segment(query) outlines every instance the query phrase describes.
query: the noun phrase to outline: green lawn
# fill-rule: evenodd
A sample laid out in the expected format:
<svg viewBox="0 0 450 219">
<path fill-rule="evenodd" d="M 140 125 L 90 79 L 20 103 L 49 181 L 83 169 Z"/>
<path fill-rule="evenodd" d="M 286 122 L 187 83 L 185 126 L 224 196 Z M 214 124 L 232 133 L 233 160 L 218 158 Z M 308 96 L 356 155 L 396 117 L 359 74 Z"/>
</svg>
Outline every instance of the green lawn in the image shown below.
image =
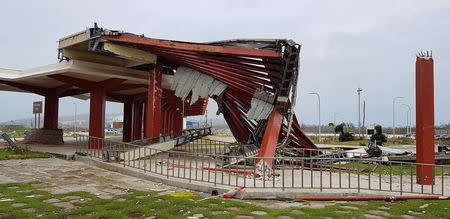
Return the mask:
<svg viewBox="0 0 450 219">
<path fill-rule="evenodd" d="M 272 209 L 254 205 L 239 201 L 220 199 L 211 199 L 200 201 L 202 197 L 185 193 L 180 193 L 176 195 L 159 195 L 155 192 L 148 192 L 132 190 L 124 190 L 128 194 L 117 196 L 112 199 L 101 199 L 89 192 L 74 192 L 63 194 L 53 194 L 36 188 L 39 182 L 0 184 L 0 218 L 132 218 L 143 218 L 153 216 L 157 218 L 183 218 L 197 214 L 210 218 L 233 218 L 238 215 L 248 215 L 257 218 L 276 218 L 280 216 L 290 216 L 294 218 L 320 218 L 324 217 L 343 218 L 365 218 L 364 214 L 389 214 L 389 218 L 401 218 L 401 215 L 408 214 L 412 215 L 420 212 L 419 218 L 450 218 L 450 200 L 425 201 L 421 200 L 392 202 L 378 201 L 371 201 L 363 204 L 347 203 L 340 203 L 319 209 L 293 207 L 282 209 Z M 254 211 L 265 212 L 267 215 L 255 215 Z M 429 206 L 423 207 L 426 203 Z"/>
<path fill-rule="evenodd" d="M 17 147 L 14 149 L 8 148 L 4 149 L 0 149 L 0 160 L 22 159 L 35 158 L 47 158 L 52 156 L 51 154 L 38 152 L 29 151 L 29 150 L 22 148 Z"/>
</svg>

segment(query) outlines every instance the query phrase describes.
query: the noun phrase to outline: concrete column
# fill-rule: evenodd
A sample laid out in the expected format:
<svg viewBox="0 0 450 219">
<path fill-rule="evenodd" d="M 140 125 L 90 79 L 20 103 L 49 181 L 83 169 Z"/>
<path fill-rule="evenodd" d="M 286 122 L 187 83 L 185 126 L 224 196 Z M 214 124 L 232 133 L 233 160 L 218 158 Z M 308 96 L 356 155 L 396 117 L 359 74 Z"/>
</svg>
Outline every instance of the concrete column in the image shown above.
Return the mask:
<svg viewBox="0 0 450 219">
<path fill-rule="evenodd" d="M 142 124 L 143 118 L 142 120 L 143 114 L 143 103 L 135 102 L 134 104 L 133 123 L 133 132 L 132 130 L 133 140 L 137 140 L 142 139 L 142 134 L 143 122 Z"/>
<path fill-rule="evenodd" d="M 177 134 L 174 136 L 180 136 L 182 131 L 183 131 L 183 117 L 182 112 L 180 108 L 179 108 L 174 111 L 174 117 L 173 121 L 174 125 L 174 132 Z"/>
<path fill-rule="evenodd" d="M 59 103 L 59 99 L 60 98 L 55 95 L 49 95 L 45 96 L 44 118 L 44 129 L 57 129 L 58 127 L 58 115 Z"/>
<path fill-rule="evenodd" d="M 433 76 L 434 72 L 434 63 L 433 58 L 427 56 L 425 57 L 417 57 L 416 62 L 416 149 L 417 163 L 431 164 L 435 165 L 435 140 L 434 136 L 435 132 L 434 127 L 434 80 Z M 418 184 L 433 185 L 435 178 L 435 171 L 433 166 L 428 166 L 416 165 L 417 176 L 416 180 Z"/>
<path fill-rule="evenodd" d="M 173 133 L 174 131 L 174 121 L 173 123 L 174 117 L 174 111 L 169 111 L 169 119 L 168 123 L 169 129 L 169 133 Z"/>
<path fill-rule="evenodd" d="M 166 109 L 164 110 L 163 111 L 163 125 L 162 132 L 165 134 L 169 133 L 168 128 L 168 113 Z"/>
<path fill-rule="evenodd" d="M 102 139 L 104 138 L 105 114 L 106 92 L 102 89 L 95 89 L 90 92 L 90 105 L 89 128 L 89 136 L 94 137 L 90 139 L 89 146 L 91 148 L 102 148 L 103 144 Z"/>
<path fill-rule="evenodd" d="M 124 106 L 123 125 L 123 142 L 128 142 L 132 141 L 133 119 L 133 101 L 131 100 L 127 100 L 124 102 Z"/>
<path fill-rule="evenodd" d="M 149 79 L 147 104 L 146 117 L 145 123 L 147 127 L 144 134 L 145 138 L 149 138 L 159 136 L 161 132 L 161 102 L 162 90 L 161 86 L 162 80 L 162 67 L 160 64 L 156 64 L 149 72 Z"/>
</svg>

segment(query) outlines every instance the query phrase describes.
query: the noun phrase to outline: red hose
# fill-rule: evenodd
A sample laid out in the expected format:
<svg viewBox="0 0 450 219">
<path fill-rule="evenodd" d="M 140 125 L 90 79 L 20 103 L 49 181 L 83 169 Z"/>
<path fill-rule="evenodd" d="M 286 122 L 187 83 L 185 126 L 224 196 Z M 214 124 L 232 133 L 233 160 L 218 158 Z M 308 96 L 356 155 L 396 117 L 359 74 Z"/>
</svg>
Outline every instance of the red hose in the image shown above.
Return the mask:
<svg viewBox="0 0 450 219">
<path fill-rule="evenodd" d="M 359 201 L 380 200 L 408 200 L 412 199 L 433 200 L 446 200 L 450 199 L 450 197 L 446 196 L 351 196 L 347 197 L 343 196 L 325 196 L 321 197 L 313 196 L 315 197 L 308 196 L 304 196 L 306 197 L 299 196 L 301 197 L 296 197 L 296 199 L 312 201 Z"/>
</svg>

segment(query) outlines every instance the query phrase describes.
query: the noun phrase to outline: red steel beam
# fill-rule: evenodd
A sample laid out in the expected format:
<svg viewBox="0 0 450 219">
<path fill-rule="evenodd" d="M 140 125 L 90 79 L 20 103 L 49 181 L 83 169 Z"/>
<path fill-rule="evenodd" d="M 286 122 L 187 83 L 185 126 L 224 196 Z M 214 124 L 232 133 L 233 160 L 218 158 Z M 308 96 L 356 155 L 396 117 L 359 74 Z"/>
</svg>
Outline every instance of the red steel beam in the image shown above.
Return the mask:
<svg viewBox="0 0 450 219">
<path fill-rule="evenodd" d="M 418 184 L 431 185 L 435 183 L 435 171 L 433 166 L 435 163 L 435 153 L 434 120 L 434 62 L 432 57 L 417 57 L 416 62 L 416 137 L 417 163 L 430 164 L 428 165 L 417 165 L 416 167 L 417 171 L 416 178 Z"/>
<path fill-rule="evenodd" d="M 158 52 L 160 54 L 164 56 L 169 59 L 175 60 L 179 63 L 181 63 L 188 67 L 198 70 L 204 73 L 214 77 L 222 76 L 221 79 L 230 83 L 234 82 L 234 80 L 237 80 L 241 83 L 251 87 L 261 87 L 261 84 L 254 82 L 255 80 L 261 83 L 273 86 L 274 85 L 270 81 L 266 81 L 253 77 L 244 75 L 244 71 L 240 69 L 235 69 L 232 71 L 225 69 L 228 67 L 221 65 L 214 65 L 214 63 L 207 62 L 199 60 L 194 58 L 190 58 L 183 56 L 179 56 L 170 53 Z M 260 74 L 259 77 L 263 77 Z"/>
<path fill-rule="evenodd" d="M 266 77 L 278 82 L 279 78 L 278 77 L 280 73 L 279 71 L 275 71 L 252 65 L 248 65 L 230 62 L 222 61 L 219 59 L 214 59 L 213 56 L 204 55 L 196 53 L 192 53 L 188 54 L 184 53 L 180 53 L 179 51 L 169 50 L 164 50 L 156 48 L 147 48 L 152 52 L 171 57 L 183 58 L 187 60 L 191 60 L 217 67 L 221 69 L 225 69 L 230 71 L 239 73 L 243 75 L 254 77 Z M 139 47 L 145 49 L 145 48 Z"/>
<path fill-rule="evenodd" d="M 264 161 L 266 165 L 270 168 L 272 168 L 273 163 L 273 159 L 272 158 L 266 159 L 262 159 L 260 158 L 269 157 L 274 157 L 277 145 L 281 127 L 283 121 L 283 117 L 278 110 L 273 110 L 269 117 L 266 128 L 261 145 L 258 155 L 258 158 L 256 162 L 257 163 Z"/>
<path fill-rule="evenodd" d="M 228 55 L 266 58 L 277 59 L 281 57 L 280 51 L 247 48 L 231 47 L 218 46 L 198 43 L 194 43 L 175 41 L 156 39 L 150 38 L 129 34 L 121 33 L 123 34 L 112 36 L 103 35 L 101 39 L 112 41 L 114 42 L 129 43 L 141 45 L 154 46 L 162 48 L 166 48 L 189 51 L 212 54 Z"/>
</svg>

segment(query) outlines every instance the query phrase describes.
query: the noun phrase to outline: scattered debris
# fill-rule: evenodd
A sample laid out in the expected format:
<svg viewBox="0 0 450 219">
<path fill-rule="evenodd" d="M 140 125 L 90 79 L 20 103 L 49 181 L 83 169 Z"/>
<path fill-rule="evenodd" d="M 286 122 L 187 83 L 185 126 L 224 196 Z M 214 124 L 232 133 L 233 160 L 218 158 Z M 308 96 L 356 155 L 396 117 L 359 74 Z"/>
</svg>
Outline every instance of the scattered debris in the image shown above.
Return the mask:
<svg viewBox="0 0 450 219">
<path fill-rule="evenodd" d="M 199 98 L 203 98 L 215 96 L 219 96 L 227 87 L 226 85 L 210 76 L 199 72 L 190 68 L 183 66 L 179 66 L 174 74 L 174 80 L 173 78 L 171 89 L 175 91 L 175 96 L 179 97 L 184 101 L 192 91 L 190 103 L 191 105 L 195 103 Z"/>
</svg>

